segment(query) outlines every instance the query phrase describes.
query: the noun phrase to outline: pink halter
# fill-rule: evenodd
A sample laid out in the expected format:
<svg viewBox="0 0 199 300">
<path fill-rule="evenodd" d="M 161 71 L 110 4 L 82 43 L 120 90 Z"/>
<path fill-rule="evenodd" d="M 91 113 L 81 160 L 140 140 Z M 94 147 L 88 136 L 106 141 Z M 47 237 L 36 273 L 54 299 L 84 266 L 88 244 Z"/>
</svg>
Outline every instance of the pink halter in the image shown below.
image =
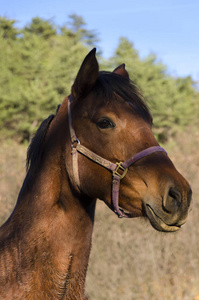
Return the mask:
<svg viewBox="0 0 199 300">
<path fill-rule="evenodd" d="M 113 176 L 112 183 L 112 204 L 113 208 L 111 208 L 118 217 L 123 217 L 128 218 L 133 216 L 129 213 L 125 213 L 121 208 L 120 210 L 118 202 L 119 200 L 119 195 L 120 181 L 126 174 L 128 170 L 128 167 L 135 163 L 137 161 L 155 152 L 162 152 L 167 153 L 162 147 L 158 146 L 154 146 L 146 149 L 136 154 L 125 161 L 121 162 L 113 163 L 103 158 L 85 147 L 81 145 L 75 133 L 74 129 L 72 125 L 72 119 L 70 107 L 70 103 L 73 97 L 69 96 L 68 103 L 68 113 L 69 125 L 71 140 L 71 148 L 73 167 L 73 171 L 75 182 L 80 190 L 80 182 L 78 168 L 78 153 L 79 153 L 85 156 L 89 159 L 107 169 L 111 171 Z"/>
</svg>

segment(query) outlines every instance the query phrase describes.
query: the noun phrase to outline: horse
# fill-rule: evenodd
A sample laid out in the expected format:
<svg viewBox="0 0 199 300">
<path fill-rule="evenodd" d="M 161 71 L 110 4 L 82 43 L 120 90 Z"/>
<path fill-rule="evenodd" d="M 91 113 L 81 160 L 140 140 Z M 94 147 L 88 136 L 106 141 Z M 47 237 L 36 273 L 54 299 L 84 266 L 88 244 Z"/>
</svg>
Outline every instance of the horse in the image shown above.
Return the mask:
<svg viewBox="0 0 199 300">
<path fill-rule="evenodd" d="M 55 115 L 50 116 L 42 122 L 30 144 L 27 155 L 27 172 L 14 209 L 7 221 L 3 224 L 0 230 L 0 299 L 50 299 L 85 300 L 85 281 L 90 252 L 96 202 L 102 200 L 118 217 L 130 219 L 137 217 L 145 217 L 157 231 L 172 232 L 179 230 L 187 218 L 191 200 L 191 187 L 184 177 L 177 171 L 165 150 L 159 145 L 152 132 L 152 116 L 141 94 L 134 83 L 130 79 L 124 63 L 111 72 L 99 71 L 95 47 L 85 58 L 78 72 L 71 89 L 71 94 L 65 98 Z"/>
</svg>

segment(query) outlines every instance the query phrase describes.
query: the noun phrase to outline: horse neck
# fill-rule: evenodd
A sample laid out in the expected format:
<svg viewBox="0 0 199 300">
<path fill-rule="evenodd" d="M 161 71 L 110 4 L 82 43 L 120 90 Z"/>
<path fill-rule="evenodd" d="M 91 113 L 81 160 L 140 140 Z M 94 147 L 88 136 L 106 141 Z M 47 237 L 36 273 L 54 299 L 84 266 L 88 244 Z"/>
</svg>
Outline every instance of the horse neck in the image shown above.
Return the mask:
<svg viewBox="0 0 199 300">
<path fill-rule="evenodd" d="M 31 293 L 35 290 L 37 291 L 37 299 L 39 299 L 39 290 L 51 299 L 56 297 L 56 293 L 67 294 L 67 299 L 75 299 L 76 295 L 80 295 L 78 299 L 84 299 L 83 294 L 84 284 L 90 251 L 95 207 L 95 202 L 78 195 L 72 190 L 64 165 L 60 166 L 57 165 L 57 155 L 55 158 L 51 152 L 49 158 L 47 153 L 41 168 L 36 175 L 33 180 L 28 173 L 20 193 L 14 212 L 2 228 L 1 244 L 3 255 L 0 259 L 0 269 L 5 271 L 4 274 L 13 278 L 10 282 L 18 280 L 22 283 L 20 286 Z M 9 266 L 6 265 L 9 260 Z M 12 286 L 16 288 L 14 284 Z"/>
</svg>

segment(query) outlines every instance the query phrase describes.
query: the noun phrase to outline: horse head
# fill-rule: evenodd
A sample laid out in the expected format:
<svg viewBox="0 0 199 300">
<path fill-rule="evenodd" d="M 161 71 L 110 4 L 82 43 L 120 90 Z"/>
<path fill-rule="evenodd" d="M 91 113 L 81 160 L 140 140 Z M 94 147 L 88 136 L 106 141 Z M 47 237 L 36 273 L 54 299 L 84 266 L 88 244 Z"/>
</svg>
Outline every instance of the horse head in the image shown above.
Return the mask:
<svg viewBox="0 0 199 300">
<path fill-rule="evenodd" d="M 71 121 L 69 126 L 74 139 L 72 147 L 76 157 L 70 174 L 73 184 L 79 192 L 87 195 L 90 199 L 97 198 L 102 200 L 120 216 L 133 217 L 146 216 L 155 229 L 168 232 L 178 230 L 186 220 L 190 204 L 191 196 L 190 185 L 176 169 L 165 150 L 160 147 L 152 132 L 152 117 L 148 109 L 134 83 L 130 80 L 124 64 L 118 67 L 112 72 L 100 72 L 94 48 L 87 56 L 83 62 L 71 90 L 69 113 Z M 124 166 L 127 161 L 147 151 L 138 160 L 124 168 L 118 167 L 120 188 L 118 188 L 118 206 L 127 212 L 123 213 L 121 209 L 115 209 L 113 201 L 114 190 L 113 169 L 119 164 Z M 98 162 L 103 159 L 113 167 L 109 168 Z M 120 176 L 120 172 L 123 173 L 125 168 L 125 176 Z M 80 142 L 82 146 L 77 147 Z"/>
</svg>

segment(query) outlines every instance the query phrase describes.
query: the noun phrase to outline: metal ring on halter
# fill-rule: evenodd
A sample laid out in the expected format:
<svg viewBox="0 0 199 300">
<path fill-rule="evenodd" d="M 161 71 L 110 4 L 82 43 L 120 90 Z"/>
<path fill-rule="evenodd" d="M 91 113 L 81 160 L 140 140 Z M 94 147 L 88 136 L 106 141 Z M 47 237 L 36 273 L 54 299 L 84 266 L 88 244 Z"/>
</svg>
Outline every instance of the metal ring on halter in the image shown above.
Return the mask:
<svg viewBox="0 0 199 300">
<path fill-rule="evenodd" d="M 80 144 L 80 142 L 78 138 L 77 138 L 72 142 L 71 143 L 71 147 L 73 150 L 74 146 L 75 143 Z"/>
</svg>

